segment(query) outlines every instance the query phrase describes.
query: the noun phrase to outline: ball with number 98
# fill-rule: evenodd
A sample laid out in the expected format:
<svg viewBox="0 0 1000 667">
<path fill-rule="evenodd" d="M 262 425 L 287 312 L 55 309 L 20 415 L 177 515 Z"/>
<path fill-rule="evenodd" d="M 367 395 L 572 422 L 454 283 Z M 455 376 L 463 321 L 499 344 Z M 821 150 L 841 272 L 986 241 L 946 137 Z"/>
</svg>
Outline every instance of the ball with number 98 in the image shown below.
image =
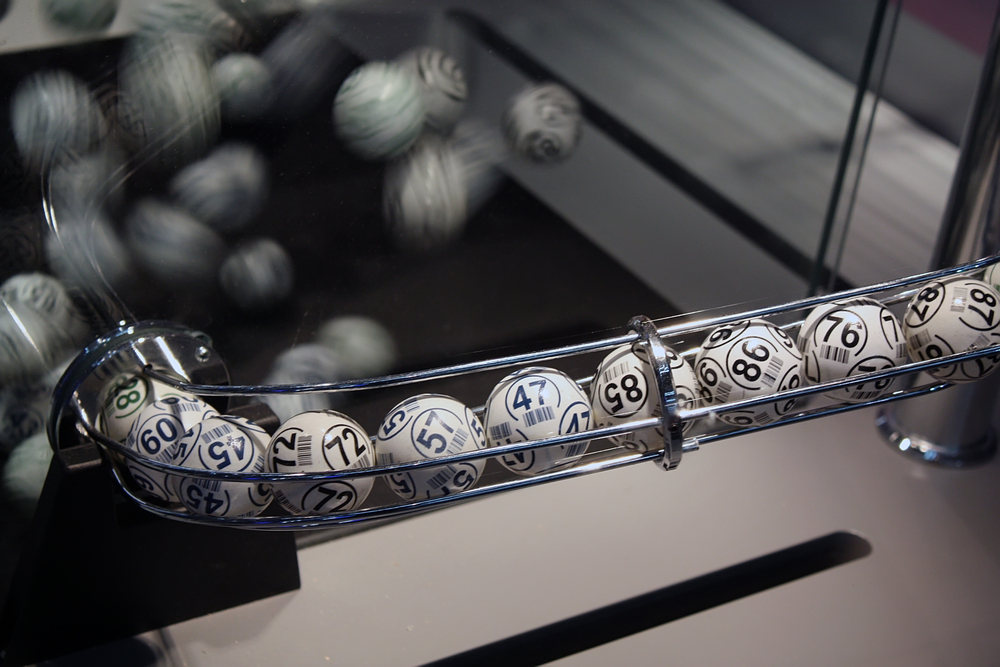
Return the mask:
<svg viewBox="0 0 1000 667">
<path fill-rule="evenodd" d="M 303 412 L 285 421 L 271 439 L 267 451 L 265 468 L 268 472 L 284 473 L 345 471 L 370 467 L 374 458 L 370 437 L 358 423 L 343 414 L 330 410 Z M 351 511 L 360 507 L 369 494 L 373 484 L 373 476 L 323 481 L 280 482 L 271 485 L 274 496 L 285 509 L 294 514 L 303 515 L 317 515 Z"/>
<path fill-rule="evenodd" d="M 916 360 L 926 361 L 970 350 L 988 347 L 1000 341 L 1000 294 L 985 282 L 967 278 L 960 278 L 946 282 L 934 281 L 927 284 L 909 301 L 903 322 L 903 330 L 910 355 Z M 938 379 L 959 383 L 974 381 L 986 376 L 1000 365 L 1000 353 L 930 370 L 929 374 Z"/>
<path fill-rule="evenodd" d="M 517 443 L 582 432 L 591 429 L 592 409 L 588 397 L 574 380 L 560 371 L 550 368 L 530 367 L 512 373 L 495 386 L 487 400 L 484 421 L 490 446 Z M 581 458 L 589 445 L 589 441 L 539 448 L 502 455 L 499 459 L 504 466 L 520 475 L 533 475 L 571 466 Z"/>
<path fill-rule="evenodd" d="M 377 433 L 375 444 L 379 466 L 416 461 L 483 449 L 487 446 L 484 428 L 470 408 L 451 397 L 434 394 L 423 394 L 408 399 L 395 406 L 384 419 Z M 406 500 L 437 497 L 470 489 L 478 480 L 485 466 L 485 459 L 477 460 L 388 474 L 385 479 L 395 493 Z"/>
</svg>

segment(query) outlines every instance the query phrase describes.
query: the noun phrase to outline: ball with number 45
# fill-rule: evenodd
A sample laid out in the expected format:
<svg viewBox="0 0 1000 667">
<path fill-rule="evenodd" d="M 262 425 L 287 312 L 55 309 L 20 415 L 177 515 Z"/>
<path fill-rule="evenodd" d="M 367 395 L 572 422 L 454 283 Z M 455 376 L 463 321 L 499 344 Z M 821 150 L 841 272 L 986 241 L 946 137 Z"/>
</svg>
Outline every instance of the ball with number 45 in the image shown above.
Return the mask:
<svg viewBox="0 0 1000 667">
<path fill-rule="evenodd" d="M 576 382 L 560 371 L 550 368 L 530 367 L 514 372 L 502 380 L 492 391 L 487 401 L 484 420 L 489 444 L 493 446 L 522 442 L 582 432 L 591 429 L 592 411 L 589 399 Z M 565 445 L 559 445 L 502 455 L 499 460 L 506 468 L 523 475 L 533 475 L 569 466 L 577 462 L 586 451 L 589 441 Z"/>
<path fill-rule="evenodd" d="M 423 394 L 408 399 L 395 406 L 384 419 L 377 433 L 375 446 L 379 465 L 388 465 L 452 455 L 482 449 L 487 446 L 483 426 L 471 409 L 451 397 L 434 394 Z M 404 499 L 431 498 L 469 489 L 477 482 L 485 465 L 485 459 L 469 461 L 388 474 L 385 479 L 394 492 Z"/>
</svg>

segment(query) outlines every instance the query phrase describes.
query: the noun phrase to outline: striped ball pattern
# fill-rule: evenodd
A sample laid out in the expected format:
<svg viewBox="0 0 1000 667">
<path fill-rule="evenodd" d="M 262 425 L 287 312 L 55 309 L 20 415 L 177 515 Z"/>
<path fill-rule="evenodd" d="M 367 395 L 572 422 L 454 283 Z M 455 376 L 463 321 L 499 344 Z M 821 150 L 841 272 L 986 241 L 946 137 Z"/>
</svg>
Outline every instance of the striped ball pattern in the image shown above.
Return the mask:
<svg viewBox="0 0 1000 667">
<path fill-rule="evenodd" d="M 263 310 L 278 304 L 290 295 L 293 287 L 293 271 L 291 258 L 281 245 L 272 239 L 263 238 L 253 240 L 234 251 L 223 263 L 220 269 L 220 283 L 227 296 L 242 309 L 249 311 Z"/>
<path fill-rule="evenodd" d="M 144 199 L 137 204 L 126 220 L 127 243 L 135 256 L 147 270 L 164 282 L 180 285 L 189 285 L 205 281 L 215 275 L 224 250 L 224 242 L 212 229 L 178 209 L 152 199 Z"/>
<path fill-rule="evenodd" d="M 419 87 L 415 79 L 396 65 L 384 62 L 371 62 L 356 69 L 342 84 L 335 98 L 333 109 L 333 121 L 337 134 L 350 150 L 365 159 L 374 160 L 391 158 L 401 155 L 418 139 L 424 124 L 426 114 Z"/>
<path fill-rule="evenodd" d="M 60 27 L 81 32 L 102 30 L 108 28 L 113 21 L 118 9 L 119 0 L 42 0 L 41 8 L 47 19 Z"/>
<path fill-rule="evenodd" d="M 440 50 L 429 47 L 423 47 L 409 52 L 399 59 L 399 65 L 414 76 L 418 82 L 421 96 L 426 112 L 426 125 L 437 131 L 446 132 L 454 126 L 464 110 L 467 96 L 467 85 L 462 71 L 455 60 Z"/>
<path fill-rule="evenodd" d="M 258 214 L 268 195 L 267 164 L 262 154 L 250 144 L 229 143 L 216 149 L 205 158 L 190 165 L 177 174 L 170 184 L 171 194 L 181 207 L 199 220 L 222 232 L 239 230 L 248 225 Z"/>
<path fill-rule="evenodd" d="M 267 112 L 273 96 L 273 78 L 270 70 L 262 60 L 251 54 L 245 53 L 232 53 L 221 58 L 211 67 L 212 76 L 220 97 L 222 117 L 230 122 L 243 122 L 256 120 Z"/>
<path fill-rule="evenodd" d="M 568 89 L 553 83 L 544 83 L 526 88 L 512 98 L 502 118 L 504 133 L 512 149 L 521 156 L 538 163 L 552 163 L 564 160 L 570 156 L 579 141 L 582 130 L 582 119 L 579 102 Z"/>
</svg>

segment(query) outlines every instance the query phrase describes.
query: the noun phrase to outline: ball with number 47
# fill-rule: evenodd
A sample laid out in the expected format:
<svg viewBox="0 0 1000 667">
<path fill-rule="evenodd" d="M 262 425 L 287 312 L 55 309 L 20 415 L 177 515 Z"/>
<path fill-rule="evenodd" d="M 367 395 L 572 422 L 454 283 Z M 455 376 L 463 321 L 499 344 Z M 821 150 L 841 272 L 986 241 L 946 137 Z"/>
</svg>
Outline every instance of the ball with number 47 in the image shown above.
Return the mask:
<svg viewBox="0 0 1000 667">
<path fill-rule="evenodd" d="M 595 425 L 599 428 L 652 417 L 660 417 L 662 413 L 656 382 L 644 348 L 640 344 L 632 345 L 625 344 L 617 348 L 607 355 L 598 368 L 591 391 Z M 690 364 L 670 348 L 666 348 L 668 360 L 679 407 L 689 407 L 698 398 L 698 385 Z M 609 438 L 614 444 L 643 452 L 662 449 L 664 443 L 662 426 Z M 691 423 L 684 423 L 684 431 L 690 427 Z"/>
<path fill-rule="evenodd" d="M 378 464 L 384 465 L 428 459 L 482 449 L 487 446 L 484 430 L 479 420 L 469 407 L 450 397 L 436 394 L 423 394 L 405 400 L 392 409 L 379 427 L 375 442 Z M 395 493 L 405 499 L 430 498 L 466 490 L 475 485 L 485 466 L 485 459 L 477 460 L 388 474 L 385 479 Z"/>
<path fill-rule="evenodd" d="M 550 368 L 530 367 L 514 372 L 502 380 L 492 391 L 487 401 L 484 421 L 490 446 L 517 443 L 582 432 L 591 429 L 592 411 L 589 399 L 576 382 L 562 372 Z M 500 461 L 506 468 L 523 475 L 533 475 L 569 466 L 577 462 L 586 451 L 589 441 L 539 448 L 500 456 Z"/>
<path fill-rule="evenodd" d="M 801 378 L 802 357 L 793 340 L 780 328 L 764 320 L 754 319 L 716 327 L 706 338 L 696 357 L 695 366 L 696 377 L 700 384 L 699 394 L 710 404 L 721 404 L 765 396 L 800 386 Z M 794 407 L 795 399 L 785 399 L 748 408 L 720 413 L 718 418 L 727 423 L 738 426 L 766 425 L 780 419 Z"/>
<path fill-rule="evenodd" d="M 907 352 L 901 327 L 895 316 L 882 304 L 872 299 L 862 298 L 841 303 L 836 302 L 819 306 L 808 316 L 799 335 L 800 347 L 804 356 L 803 376 L 807 382 L 814 384 L 897 367 L 907 362 Z M 853 385 L 827 393 L 829 397 L 850 403 L 872 400 L 887 393 L 893 384 L 892 377 Z M 820 310 L 818 318 L 812 315 Z"/>
<path fill-rule="evenodd" d="M 903 322 L 903 329 L 910 354 L 914 359 L 926 361 L 974 349 L 988 347 L 1000 341 L 1000 294 L 985 282 L 966 278 L 960 278 L 946 282 L 934 281 L 927 284 L 909 301 Z M 995 370 L 1000 363 L 1000 353 L 935 369 L 928 372 L 935 378 L 958 383 L 978 380 Z"/>
<path fill-rule="evenodd" d="M 330 410 L 302 412 L 285 421 L 271 439 L 266 456 L 266 471 L 284 473 L 345 471 L 369 467 L 374 459 L 370 437 L 357 422 L 338 412 Z M 368 496 L 373 484 L 373 476 L 323 481 L 281 482 L 272 484 L 273 495 L 285 509 L 294 514 L 315 515 L 351 511 L 358 508 Z"/>
</svg>

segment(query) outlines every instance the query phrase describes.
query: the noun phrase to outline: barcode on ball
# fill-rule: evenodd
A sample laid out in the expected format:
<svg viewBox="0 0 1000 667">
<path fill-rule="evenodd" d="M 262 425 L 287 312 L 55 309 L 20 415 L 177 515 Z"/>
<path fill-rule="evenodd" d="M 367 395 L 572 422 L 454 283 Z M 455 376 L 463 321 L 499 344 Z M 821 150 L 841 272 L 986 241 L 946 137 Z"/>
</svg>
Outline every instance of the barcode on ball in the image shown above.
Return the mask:
<svg viewBox="0 0 1000 667">
<path fill-rule="evenodd" d="M 567 447 L 566 452 L 567 457 L 573 457 L 582 455 L 586 450 L 588 444 L 587 442 L 570 445 Z"/>
<path fill-rule="evenodd" d="M 754 416 L 753 421 L 759 425 L 763 425 L 769 423 L 773 421 L 773 417 L 767 412 L 763 412 Z"/>
<path fill-rule="evenodd" d="M 552 420 L 555 417 L 554 412 L 551 406 L 544 406 L 533 410 L 529 410 L 525 415 L 525 422 L 527 427 L 531 427 L 537 424 Z"/>
<path fill-rule="evenodd" d="M 202 434 L 200 440 L 204 443 L 219 439 L 233 431 L 229 425 L 221 425 Z"/>
<path fill-rule="evenodd" d="M 453 454 L 461 452 L 468 438 L 468 432 L 463 429 L 457 428 L 453 438 L 447 450 L 447 454 Z"/>
<path fill-rule="evenodd" d="M 252 472 L 256 473 L 260 473 L 264 472 L 265 465 L 263 457 L 256 461 L 252 467 Z"/>
<path fill-rule="evenodd" d="M 503 422 L 503 423 L 491 426 L 490 427 L 490 438 L 495 441 L 499 441 L 510 437 L 512 433 L 509 422 Z"/>
<path fill-rule="evenodd" d="M 312 448 L 311 443 L 312 439 L 312 435 L 304 435 L 299 436 L 296 445 L 296 457 L 297 465 L 301 467 L 308 467 L 312 465 Z"/>
<path fill-rule="evenodd" d="M 896 350 L 895 354 L 896 358 L 900 358 L 905 359 L 907 355 L 907 351 L 905 343 L 900 343 L 896 345 Z"/>
<path fill-rule="evenodd" d="M 182 412 L 201 411 L 203 406 L 198 402 L 193 402 L 180 402 L 176 404 L 179 412 L 184 413 Z"/>
<path fill-rule="evenodd" d="M 193 483 L 197 486 L 204 489 L 215 492 L 219 491 L 221 487 L 221 481 L 208 479 L 194 478 Z"/>
<path fill-rule="evenodd" d="M 732 389 L 732 385 L 723 381 L 720 381 L 715 392 L 717 400 L 721 402 L 727 402 Z"/>
<path fill-rule="evenodd" d="M 762 376 L 762 380 L 767 387 L 772 387 L 777 380 L 780 370 L 784 363 L 782 359 L 778 357 L 772 357 L 771 361 L 768 364 Z"/>
<path fill-rule="evenodd" d="M 629 371 L 630 365 L 627 361 L 623 361 L 606 370 L 602 377 L 604 383 L 608 383 L 617 379 Z"/>
<path fill-rule="evenodd" d="M 928 331 L 921 331 L 910 337 L 907 342 L 912 349 L 919 349 L 930 343 L 932 339 L 932 337 Z"/>
<path fill-rule="evenodd" d="M 370 466 L 370 459 L 367 453 L 360 455 L 357 461 L 358 465 L 355 467 L 365 468 Z"/>
<path fill-rule="evenodd" d="M 820 357 L 824 359 L 833 361 L 837 363 L 845 364 L 849 361 L 850 353 L 848 349 L 842 348 L 835 346 L 825 344 L 820 347 Z"/>
<path fill-rule="evenodd" d="M 970 348 L 978 348 L 989 347 L 990 343 L 989 337 L 981 333 L 973 342 L 970 346 Z"/>
<path fill-rule="evenodd" d="M 429 479 L 427 483 L 428 487 L 433 490 L 437 490 L 453 478 L 456 472 L 454 468 L 449 465 Z"/>
<path fill-rule="evenodd" d="M 953 291 L 953 296 L 950 307 L 950 311 L 955 312 L 964 312 L 966 308 L 966 303 L 968 292 L 968 288 L 959 287 L 955 287 Z"/>
<path fill-rule="evenodd" d="M 410 413 L 416 410 L 420 407 L 420 401 L 418 397 L 414 397 L 404 403 L 402 407 L 406 413 Z"/>
</svg>

